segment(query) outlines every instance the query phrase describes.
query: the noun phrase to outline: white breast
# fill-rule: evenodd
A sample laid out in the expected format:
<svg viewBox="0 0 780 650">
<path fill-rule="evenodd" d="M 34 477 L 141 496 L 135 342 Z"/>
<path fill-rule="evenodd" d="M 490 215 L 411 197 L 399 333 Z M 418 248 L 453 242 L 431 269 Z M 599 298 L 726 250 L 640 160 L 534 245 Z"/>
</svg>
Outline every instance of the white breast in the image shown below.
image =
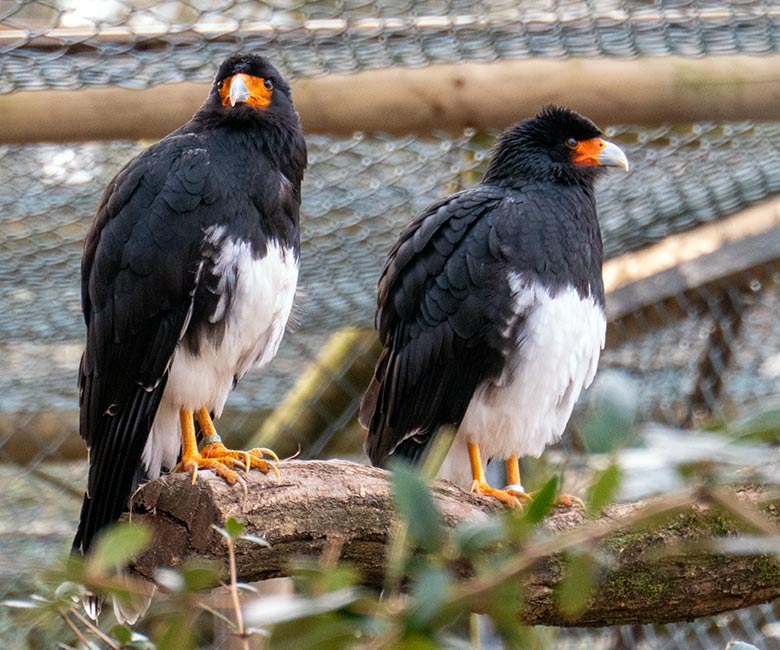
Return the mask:
<svg viewBox="0 0 780 650">
<path fill-rule="evenodd" d="M 561 436 L 582 389 L 590 385 L 596 372 L 600 351 L 604 346 L 606 326 L 604 312 L 592 297 L 582 299 L 574 289 L 562 290 L 553 297 L 542 285 L 525 283 L 517 276 L 510 273 L 510 285 L 515 290 L 517 311 L 523 310 L 527 315 L 517 343 L 513 362 L 497 384 L 480 386 L 471 401 L 451 450 L 440 471 L 440 475 L 464 486 L 470 485 L 471 477 L 466 449 L 467 441 L 479 444 L 484 462 L 489 458 L 505 459 L 514 454 L 521 456 L 539 456 L 546 446 Z"/>
<path fill-rule="evenodd" d="M 223 337 L 216 343 L 205 337 L 201 339 L 197 356 L 191 354 L 187 347 L 180 345 L 175 352 L 163 398 L 143 454 L 143 463 L 151 477 L 159 475 L 161 467 L 172 467 L 178 455 L 180 443 L 179 412 L 181 408 L 196 410 L 204 406 L 219 417 L 235 379 L 240 379 L 250 368 L 263 366 L 275 356 L 282 339 L 292 306 L 297 284 L 298 262 L 292 251 L 273 242 L 268 245 L 266 255 L 259 259 L 254 258 L 249 242 L 224 240 L 214 269 L 222 280 L 219 287 L 223 296 L 211 318 L 215 322 L 225 316 L 227 305 L 227 284 L 234 284 Z"/>
</svg>

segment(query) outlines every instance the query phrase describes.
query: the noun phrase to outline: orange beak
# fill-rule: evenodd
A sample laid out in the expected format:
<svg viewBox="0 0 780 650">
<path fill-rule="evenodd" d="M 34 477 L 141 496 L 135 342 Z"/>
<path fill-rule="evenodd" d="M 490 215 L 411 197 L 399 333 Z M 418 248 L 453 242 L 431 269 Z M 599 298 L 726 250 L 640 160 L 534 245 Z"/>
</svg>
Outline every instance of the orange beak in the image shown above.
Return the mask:
<svg viewBox="0 0 780 650">
<path fill-rule="evenodd" d="M 599 138 L 594 138 L 586 140 L 580 141 L 572 154 L 572 161 L 576 164 L 588 166 L 608 166 L 621 167 L 627 172 L 629 168 L 629 163 L 624 153 L 617 145 Z"/>
<path fill-rule="evenodd" d="M 255 108 L 262 109 L 266 108 L 271 104 L 272 91 L 265 87 L 264 83 L 264 79 L 241 73 L 228 78 L 223 81 L 220 92 L 223 107 L 234 106 L 239 103 L 245 103 Z"/>
</svg>

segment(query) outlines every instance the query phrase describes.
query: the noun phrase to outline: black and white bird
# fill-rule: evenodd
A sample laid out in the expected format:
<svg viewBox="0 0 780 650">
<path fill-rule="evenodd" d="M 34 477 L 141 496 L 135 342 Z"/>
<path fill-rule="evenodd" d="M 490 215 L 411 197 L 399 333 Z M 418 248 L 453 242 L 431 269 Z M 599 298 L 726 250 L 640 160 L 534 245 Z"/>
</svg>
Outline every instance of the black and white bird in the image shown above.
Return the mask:
<svg viewBox="0 0 780 650">
<path fill-rule="evenodd" d="M 306 145 L 287 82 L 265 58 L 255 55 L 233 55 L 220 65 L 206 100 L 191 120 L 131 160 L 108 184 L 86 240 L 82 264 L 82 304 L 88 334 L 79 372 L 80 430 L 89 448 L 89 478 L 73 549 L 85 555 L 102 529 L 119 518 L 128 505 L 128 497 L 139 482 L 176 468 L 192 472 L 194 481 L 198 469 L 212 469 L 232 484 L 239 479 L 235 467 L 275 469 L 266 450 L 242 452 L 225 449 L 211 422 L 221 414 L 229 392 L 250 368 L 266 365 L 277 353 L 293 303 L 299 268 L 299 210 L 302 180 L 307 161 Z M 199 452 L 193 420 L 197 418 L 206 443 Z"/>
<path fill-rule="evenodd" d="M 605 298 L 602 280 L 602 243 L 594 196 L 594 181 L 609 167 L 629 168 L 623 150 L 604 140 L 595 123 L 565 107 L 549 106 L 532 118 L 516 124 L 501 134 L 482 182 L 433 204 L 406 227 L 391 250 L 379 282 L 377 321 L 383 350 L 361 407 L 360 420 L 368 430 L 366 449 L 373 464 L 382 466 L 391 455 L 417 461 L 437 431 L 447 424 L 458 431 L 439 475 L 512 505 L 528 497 L 520 482 L 519 457 L 540 455 L 547 445 L 560 438 L 581 390 L 592 382 L 605 339 Z M 489 486 L 481 459 L 505 460 L 509 485 L 503 490 Z"/>
</svg>

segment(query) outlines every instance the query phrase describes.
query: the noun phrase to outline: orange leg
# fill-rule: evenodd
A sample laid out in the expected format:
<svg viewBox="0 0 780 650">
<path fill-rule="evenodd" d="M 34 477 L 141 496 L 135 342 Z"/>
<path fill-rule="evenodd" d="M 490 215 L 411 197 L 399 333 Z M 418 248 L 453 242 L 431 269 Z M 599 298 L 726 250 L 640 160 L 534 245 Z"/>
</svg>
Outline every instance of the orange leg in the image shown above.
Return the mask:
<svg viewBox="0 0 780 650">
<path fill-rule="evenodd" d="M 528 502 L 532 500 L 532 496 L 525 492 L 521 482 L 519 459 L 517 455 L 513 454 L 505 461 L 507 485 L 503 489 L 522 502 Z"/>
<path fill-rule="evenodd" d="M 505 461 L 507 482 L 509 485 L 518 486 L 522 489 L 518 456 L 513 454 Z"/>
<path fill-rule="evenodd" d="M 468 443 L 468 452 L 473 480 L 471 487 L 471 491 L 485 496 L 489 496 L 495 498 L 505 504 L 513 507 L 517 507 L 521 505 L 520 500 L 508 490 L 502 490 L 491 487 L 487 482 L 482 463 L 478 445 L 473 443 Z"/>
<path fill-rule="evenodd" d="M 531 501 L 534 495 L 525 492 L 521 483 L 519 463 L 519 459 L 517 455 L 512 455 L 506 461 L 506 473 L 508 485 L 504 488 L 507 492 L 522 501 L 527 502 Z M 560 506 L 571 507 L 576 505 L 584 508 L 584 503 L 578 497 L 569 495 L 559 495 L 556 499 L 555 503 Z"/>
<path fill-rule="evenodd" d="M 273 470 L 279 478 L 279 471 L 274 463 L 263 459 L 265 454 L 278 462 L 276 454 L 266 449 L 253 449 L 249 451 L 235 451 L 226 449 L 215 429 L 208 411 L 205 407 L 198 410 L 198 419 L 204 438 L 204 446 L 199 453 L 194 428 L 194 413 L 184 408 L 180 412 L 182 431 L 182 454 L 181 461 L 174 470 L 189 472 L 192 476 L 192 484 L 196 482 L 198 469 L 211 469 L 230 484 L 234 484 L 241 479 L 232 467 L 239 467 L 247 471 L 253 466 L 264 473 Z"/>
</svg>

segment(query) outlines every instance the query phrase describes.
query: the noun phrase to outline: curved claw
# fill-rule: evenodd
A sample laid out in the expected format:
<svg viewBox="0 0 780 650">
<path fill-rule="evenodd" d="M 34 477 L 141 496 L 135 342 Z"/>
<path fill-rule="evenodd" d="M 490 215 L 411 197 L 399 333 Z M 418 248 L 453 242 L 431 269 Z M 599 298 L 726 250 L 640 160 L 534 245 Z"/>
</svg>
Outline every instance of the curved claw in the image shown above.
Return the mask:
<svg viewBox="0 0 780 650">
<path fill-rule="evenodd" d="M 267 456 L 271 458 L 276 462 L 279 462 L 279 458 L 277 454 L 272 450 L 267 448 L 254 448 L 249 451 L 254 455 L 260 457 Z"/>
<path fill-rule="evenodd" d="M 578 507 L 584 510 L 585 508 L 585 504 L 583 500 L 578 497 L 571 495 L 564 495 L 566 494 L 558 496 L 555 502 L 555 506 L 572 507 Z"/>
<path fill-rule="evenodd" d="M 522 503 L 529 503 L 533 500 L 533 496 L 523 491 L 517 490 L 508 487 L 503 490 L 510 495 L 514 497 Z"/>
<path fill-rule="evenodd" d="M 260 448 L 249 451 L 235 451 L 225 447 L 215 429 L 208 409 L 203 407 L 198 410 L 198 420 L 205 439 L 210 441 L 198 452 L 194 428 L 193 411 L 182 408 L 180 414 L 182 433 L 182 456 L 174 471 L 186 471 L 191 475 L 193 484 L 197 481 L 198 469 L 211 469 L 231 485 L 239 482 L 246 498 L 248 492 L 246 484 L 233 468 L 240 468 L 247 472 L 254 466 L 266 474 L 272 469 L 280 481 L 280 473 L 274 462 L 264 460 L 262 456 L 266 455 L 278 462 L 278 457 L 272 450 Z"/>
<path fill-rule="evenodd" d="M 191 460 L 184 465 L 184 471 L 190 474 L 192 479 L 190 484 L 195 485 L 198 473 L 198 465 L 196 461 Z"/>
<path fill-rule="evenodd" d="M 281 477 L 280 472 L 276 464 L 276 463 L 270 461 L 266 461 L 268 465 L 274 472 L 276 476 L 277 480 L 277 482 L 281 482 Z"/>
<path fill-rule="evenodd" d="M 242 489 L 244 499 L 248 499 L 248 490 L 246 482 L 239 476 L 236 477 L 236 478 Z"/>
</svg>

